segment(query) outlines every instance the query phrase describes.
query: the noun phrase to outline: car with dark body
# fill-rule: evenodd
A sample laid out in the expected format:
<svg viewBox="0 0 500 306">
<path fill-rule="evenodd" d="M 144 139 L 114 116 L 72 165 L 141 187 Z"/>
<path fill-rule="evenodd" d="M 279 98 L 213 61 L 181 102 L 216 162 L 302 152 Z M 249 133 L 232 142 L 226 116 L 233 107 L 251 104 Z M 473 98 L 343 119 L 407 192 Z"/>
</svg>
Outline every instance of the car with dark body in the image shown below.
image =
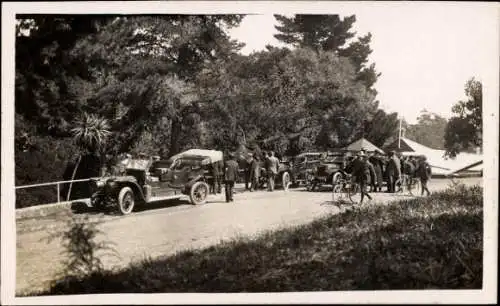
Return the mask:
<svg viewBox="0 0 500 306">
<path fill-rule="evenodd" d="M 332 185 L 332 187 L 341 179 L 347 177 L 346 165 L 347 167 L 347 159 L 346 152 L 340 151 L 334 152 L 324 152 L 320 158 L 320 162 L 314 167 L 312 175 L 312 179 L 308 180 L 306 186 L 308 191 L 313 191 L 316 187 L 320 187 L 324 185 Z"/>
<path fill-rule="evenodd" d="M 275 182 L 275 187 L 280 188 L 287 190 L 293 184 L 292 180 L 293 176 L 293 166 L 290 162 L 286 161 L 280 161 L 278 167 L 278 171 Z M 240 182 L 244 182 L 244 176 L 247 175 L 246 168 L 249 167 L 249 155 L 238 155 L 238 162 L 240 169 Z M 259 184 L 258 189 L 264 188 L 267 184 L 267 173 L 265 165 L 265 162 L 261 156 L 259 163 L 260 167 L 260 171 Z"/>
<path fill-rule="evenodd" d="M 293 167 L 292 176 L 292 181 L 293 187 L 307 186 L 309 182 L 313 180 L 314 176 L 314 170 L 317 165 L 319 165 L 320 161 L 321 152 L 306 152 L 295 156 L 291 159 L 291 163 Z"/>
<path fill-rule="evenodd" d="M 191 149 L 164 160 L 158 160 L 154 161 L 150 158 L 130 159 L 126 165 L 124 174 L 99 178 L 91 181 L 93 190 L 91 198 L 91 207 L 102 207 L 106 201 L 115 200 L 120 213 L 125 215 L 131 213 L 136 205 L 147 204 L 153 202 L 175 199 L 188 195 L 191 203 L 195 205 L 204 203 L 209 193 L 209 187 L 207 183 L 211 178 L 209 168 L 212 163 L 223 161 L 223 152 L 214 150 Z"/>
</svg>

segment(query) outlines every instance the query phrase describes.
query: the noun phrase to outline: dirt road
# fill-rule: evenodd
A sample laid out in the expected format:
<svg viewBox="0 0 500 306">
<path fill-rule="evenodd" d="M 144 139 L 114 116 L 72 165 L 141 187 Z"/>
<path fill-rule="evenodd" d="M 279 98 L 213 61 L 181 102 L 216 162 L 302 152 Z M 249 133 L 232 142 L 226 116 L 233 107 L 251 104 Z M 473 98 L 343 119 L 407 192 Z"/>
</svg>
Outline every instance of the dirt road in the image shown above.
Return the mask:
<svg viewBox="0 0 500 306">
<path fill-rule="evenodd" d="M 122 267 L 128 265 L 130 261 L 135 261 L 147 256 L 154 257 L 171 254 L 190 248 L 200 248 L 215 244 L 222 240 L 231 239 L 242 235 L 247 236 L 256 234 L 262 231 L 306 223 L 325 214 L 338 213 L 341 208 L 327 204 L 331 199 L 331 192 L 309 192 L 299 189 L 286 192 L 280 190 L 270 193 L 265 191 L 236 193 L 234 203 L 225 203 L 222 195 L 211 196 L 207 204 L 194 207 L 185 201 L 180 201 L 173 205 L 163 204 L 125 216 L 113 216 L 98 214 L 90 215 L 91 220 L 103 220 L 100 228 L 106 235 L 99 237 L 104 241 L 113 242 L 122 260 L 104 257 L 104 262 L 107 267 L 117 266 Z M 40 219 L 19 220 L 17 224 L 17 258 L 16 293 L 24 292 L 45 287 L 61 268 L 62 250 L 59 239 L 48 243 L 46 239 L 50 233 L 64 231 L 67 227 L 65 221 L 69 218 L 63 214 Z M 410 197 L 406 196 L 376 193 L 373 202 L 385 202 Z M 431 192 L 446 188 L 451 182 L 446 179 L 435 179 L 430 185 Z M 460 180 L 468 185 L 481 184 L 482 178 L 471 178 Z"/>
</svg>

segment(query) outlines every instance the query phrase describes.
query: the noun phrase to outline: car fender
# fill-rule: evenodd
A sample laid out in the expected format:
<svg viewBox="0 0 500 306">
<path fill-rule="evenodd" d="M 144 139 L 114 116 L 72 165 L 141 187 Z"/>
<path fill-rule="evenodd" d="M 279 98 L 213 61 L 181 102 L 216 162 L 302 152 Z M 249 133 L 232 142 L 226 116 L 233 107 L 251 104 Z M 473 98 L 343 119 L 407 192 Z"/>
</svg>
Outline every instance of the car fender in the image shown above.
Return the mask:
<svg viewBox="0 0 500 306">
<path fill-rule="evenodd" d="M 124 187 L 129 187 L 133 190 L 135 197 L 136 195 L 136 200 L 138 200 L 142 202 L 145 202 L 146 201 L 145 196 L 141 187 L 136 182 L 132 181 L 120 181 L 122 182 L 117 182 L 118 186 L 116 189 L 116 191 L 117 195 L 119 191 Z"/>
<path fill-rule="evenodd" d="M 184 190 L 183 188 L 183 193 L 188 194 L 191 188 L 196 182 L 201 181 L 205 181 L 205 179 L 204 175 L 199 174 L 191 178 L 185 185 Z"/>
</svg>

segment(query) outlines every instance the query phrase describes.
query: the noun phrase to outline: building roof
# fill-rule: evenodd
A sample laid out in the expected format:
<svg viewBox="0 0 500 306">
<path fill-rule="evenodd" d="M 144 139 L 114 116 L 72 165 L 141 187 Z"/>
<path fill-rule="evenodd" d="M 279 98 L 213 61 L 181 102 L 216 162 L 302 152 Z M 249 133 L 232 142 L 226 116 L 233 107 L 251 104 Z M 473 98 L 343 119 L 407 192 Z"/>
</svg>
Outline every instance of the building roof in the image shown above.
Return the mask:
<svg viewBox="0 0 500 306">
<path fill-rule="evenodd" d="M 426 155 L 428 163 L 431 165 L 433 174 L 447 174 L 483 160 L 482 154 L 462 153 L 458 154 L 455 158 L 450 158 L 445 156 L 445 150 L 434 149 L 423 145 L 404 137 L 401 137 L 401 144 L 398 149 L 398 140 L 396 140 L 385 148 L 388 151 L 396 151 L 400 152 L 404 155 L 410 156 L 415 155 Z M 473 168 L 475 170 L 482 170 L 482 164 L 478 164 L 478 166 Z"/>
<path fill-rule="evenodd" d="M 381 152 L 379 153 L 384 153 L 384 151 L 379 148 L 366 139 L 365 138 L 361 138 L 347 146 L 343 149 L 350 151 L 357 151 L 364 150 L 369 152 L 376 151 Z"/>
</svg>

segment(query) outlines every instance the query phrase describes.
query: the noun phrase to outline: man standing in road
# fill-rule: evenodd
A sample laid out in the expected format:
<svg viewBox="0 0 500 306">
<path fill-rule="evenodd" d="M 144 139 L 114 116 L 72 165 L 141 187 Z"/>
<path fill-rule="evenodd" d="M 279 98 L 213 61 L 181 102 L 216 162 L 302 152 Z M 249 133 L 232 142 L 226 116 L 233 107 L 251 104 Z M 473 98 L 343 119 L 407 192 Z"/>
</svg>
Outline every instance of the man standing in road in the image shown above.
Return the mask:
<svg viewBox="0 0 500 306">
<path fill-rule="evenodd" d="M 269 161 L 268 166 L 269 164 L 269 169 L 267 170 L 269 174 L 268 177 L 268 190 L 272 192 L 273 190 L 274 192 L 275 182 L 275 178 L 278 172 L 279 162 L 279 160 L 274 156 L 274 152 L 270 151 L 269 154 Z"/>
<path fill-rule="evenodd" d="M 368 194 L 367 189 L 370 179 L 371 171 L 367 156 L 365 155 L 363 151 L 360 151 L 358 157 L 353 165 L 352 173 L 354 177 L 356 183 L 358 183 L 360 187 L 361 197 L 360 204 L 362 204 L 365 196 L 372 200 L 371 196 Z"/>
<path fill-rule="evenodd" d="M 226 202 L 232 202 L 234 201 L 233 197 L 233 193 L 234 185 L 237 179 L 239 174 L 238 169 L 238 164 L 234 159 L 234 154 L 230 153 L 229 154 L 229 159 L 226 161 L 224 169 L 225 189 L 225 194 Z"/>
<path fill-rule="evenodd" d="M 387 165 L 386 172 L 387 170 L 388 184 L 388 192 L 393 193 L 395 192 L 395 184 L 397 180 L 401 177 L 401 166 L 399 158 L 396 156 L 395 151 L 391 151 L 389 154 L 389 159 Z"/>
<path fill-rule="evenodd" d="M 245 167 L 244 171 L 245 181 L 245 191 L 248 190 L 250 190 L 251 178 L 251 166 L 253 161 L 253 157 L 250 152 L 250 154 L 247 155 L 244 162 Z"/>
<path fill-rule="evenodd" d="M 373 190 L 375 192 L 382 192 L 383 178 L 382 161 L 380 157 L 379 158 L 379 153 L 377 150 L 371 158 L 370 159 L 372 160 L 370 160 L 374 167 L 375 173 L 375 178 L 372 182 Z"/>
<path fill-rule="evenodd" d="M 211 164 L 210 169 L 212 178 L 210 182 L 211 186 L 210 190 L 212 194 L 220 193 L 221 191 L 220 172 L 220 168 L 219 161 L 216 162 Z"/>
<path fill-rule="evenodd" d="M 425 190 L 428 196 L 430 195 L 430 191 L 428 189 L 427 185 L 428 181 L 430 178 L 432 173 L 430 165 L 427 163 L 427 159 L 424 155 L 420 160 L 415 172 L 416 172 L 416 176 L 420 179 L 421 185 L 421 196 L 423 196 Z"/>
<path fill-rule="evenodd" d="M 251 165 L 251 170 L 250 174 L 251 182 L 250 191 L 258 190 L 260 177 L 260 171 L 261 169 L 259 156 L 255 154 L 254 153 L 253 159 Z"/>
</svg>

